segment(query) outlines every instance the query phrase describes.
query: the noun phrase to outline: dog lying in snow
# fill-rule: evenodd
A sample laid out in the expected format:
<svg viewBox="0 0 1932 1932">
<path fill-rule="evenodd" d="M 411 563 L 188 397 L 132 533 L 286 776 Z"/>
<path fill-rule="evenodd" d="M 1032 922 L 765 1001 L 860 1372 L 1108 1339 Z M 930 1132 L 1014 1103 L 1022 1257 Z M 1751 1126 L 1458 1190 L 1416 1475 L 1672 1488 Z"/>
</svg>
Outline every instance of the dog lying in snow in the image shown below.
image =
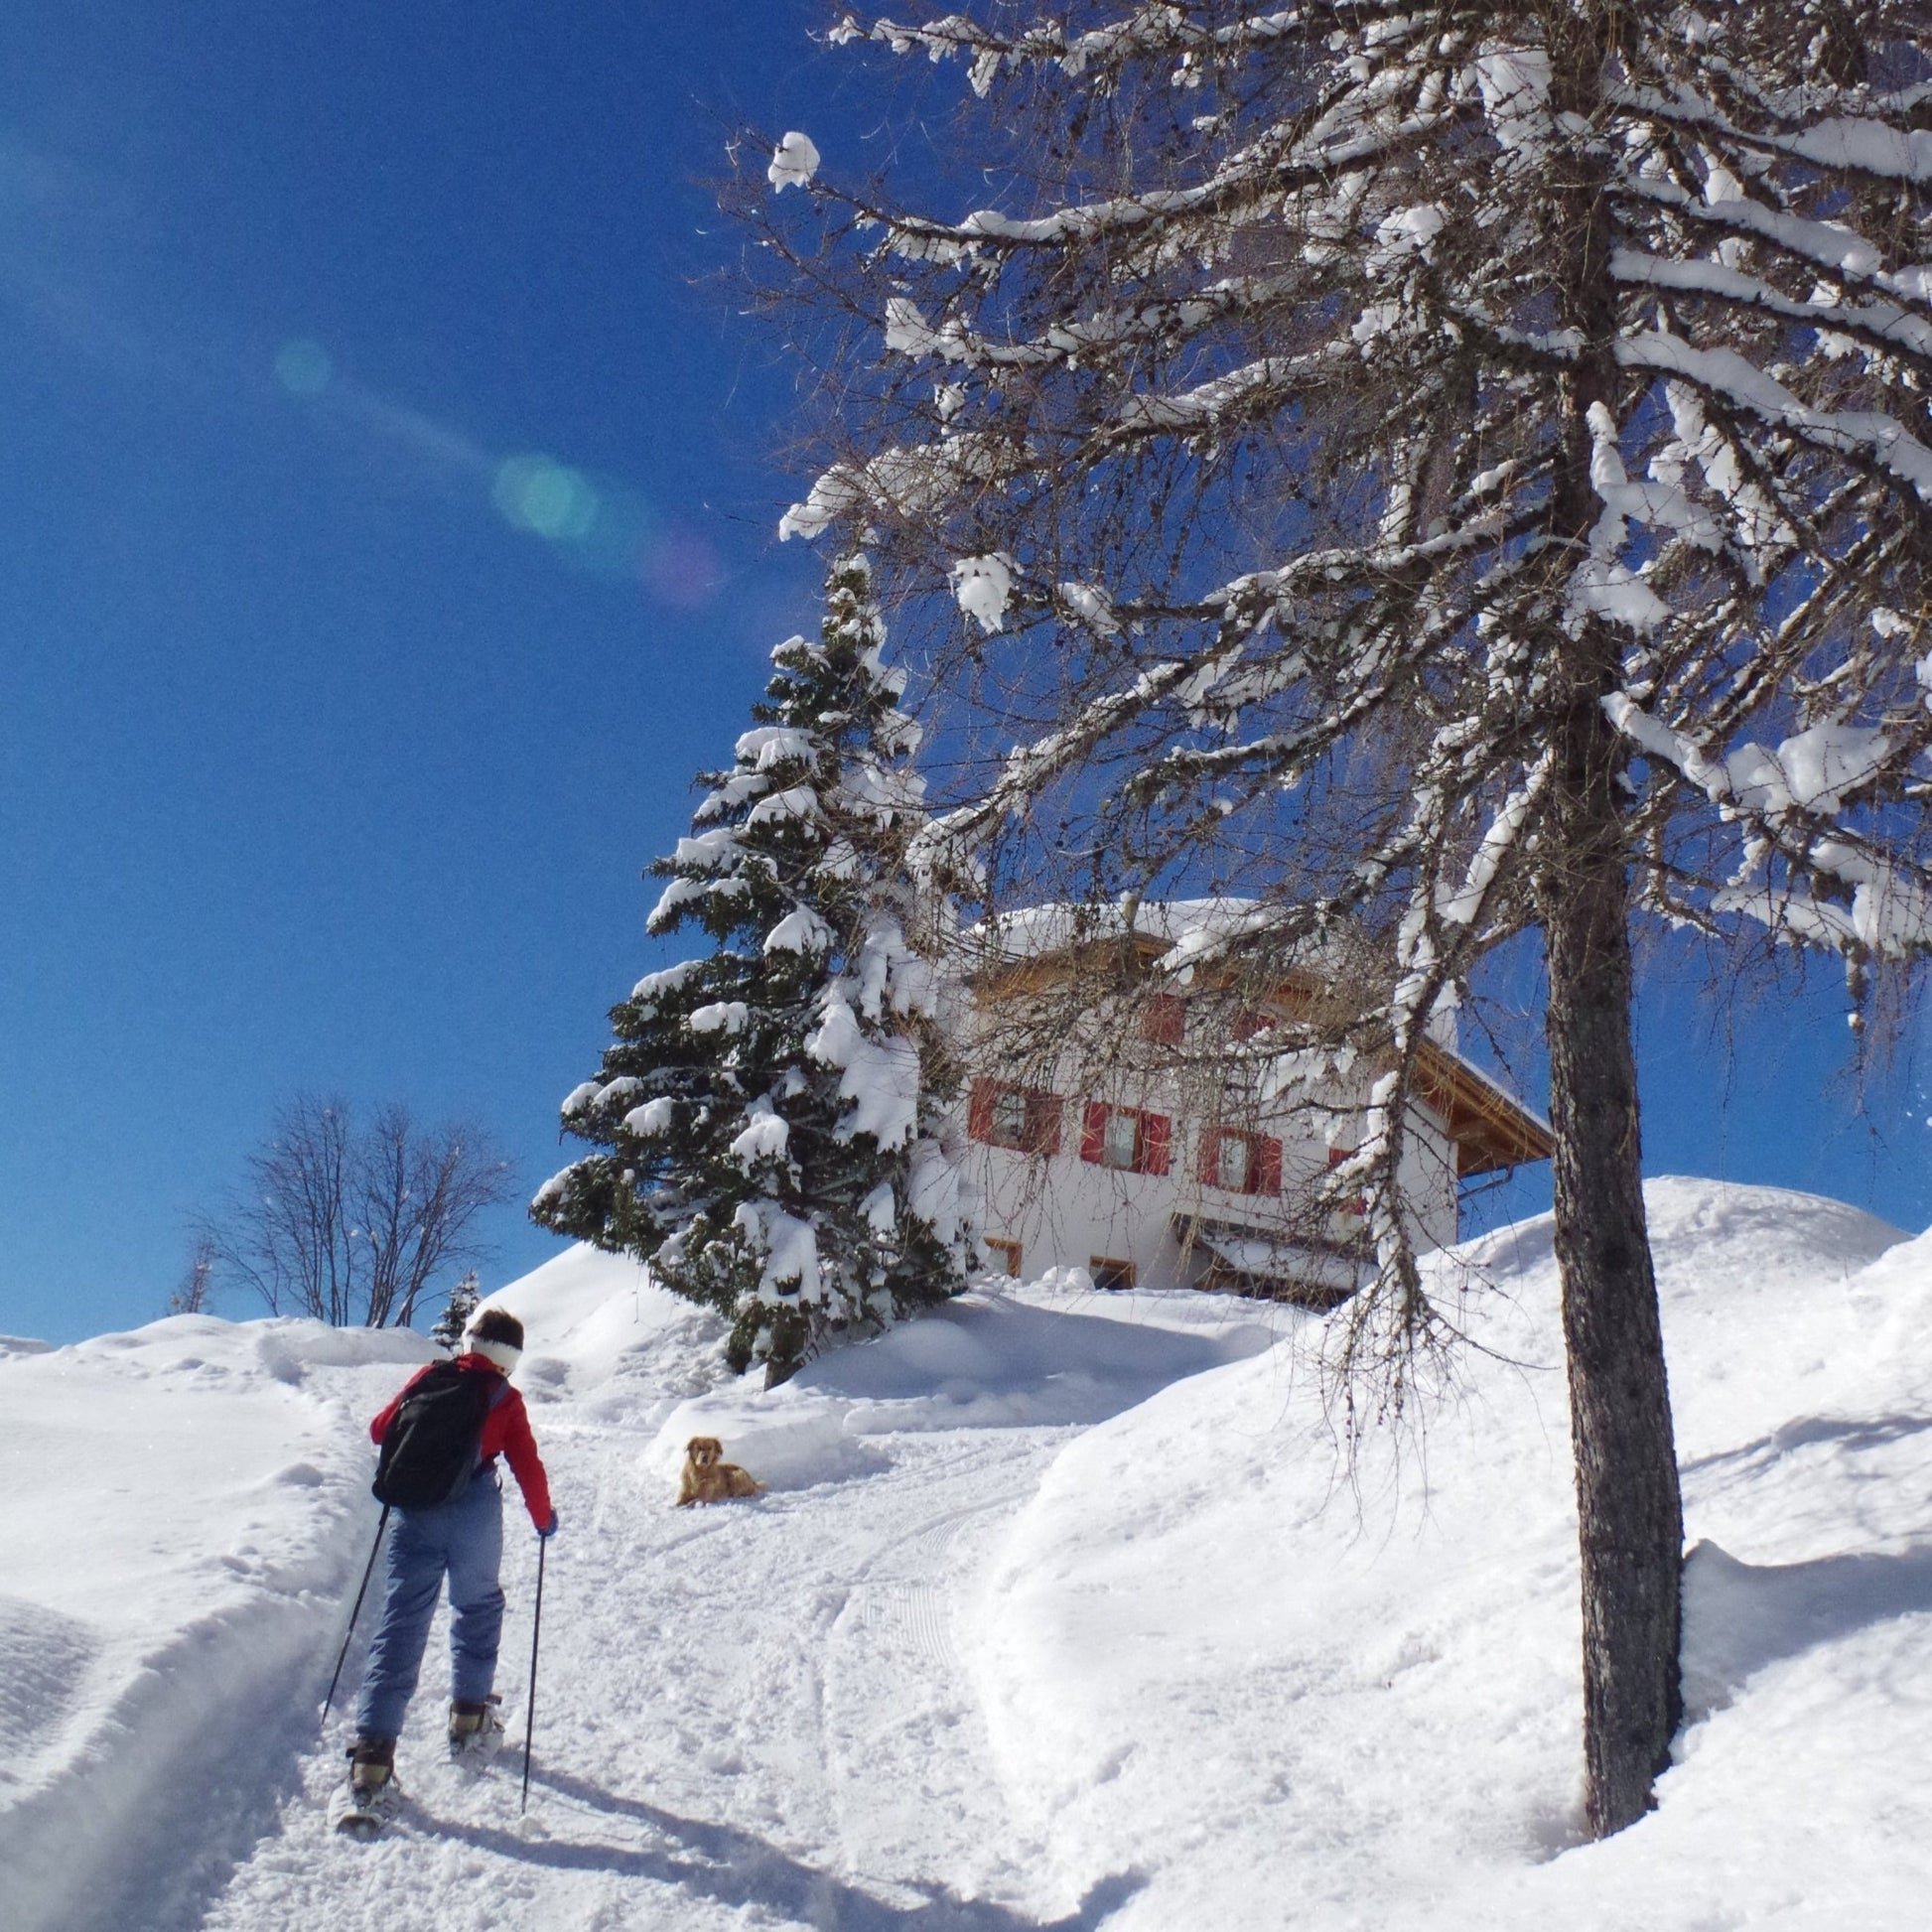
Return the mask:
<svg viewBox="0 0 1932 1932">
<path fill-rule="evenodd" d="M 723 1447 L 719 1438 L 697 1437 L 689 1441 L 681 1475 L 677 1507 L 712 1503 L 730 1499 L 753 1497 L 764 1493 L 764 1487 L 741 1466 L 722 1459 Z"/>
</svg>

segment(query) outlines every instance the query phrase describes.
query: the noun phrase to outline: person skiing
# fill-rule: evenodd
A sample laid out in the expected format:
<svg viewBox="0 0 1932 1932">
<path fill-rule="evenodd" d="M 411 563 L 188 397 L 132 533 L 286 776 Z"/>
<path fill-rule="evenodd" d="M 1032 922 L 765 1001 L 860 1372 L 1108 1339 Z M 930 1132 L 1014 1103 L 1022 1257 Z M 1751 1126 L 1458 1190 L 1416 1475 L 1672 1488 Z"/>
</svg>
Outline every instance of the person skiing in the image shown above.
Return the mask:
<svg viewBox="0 0 1932 1932">
<path fill-rule="evenodd" d="M 490 1705 L 505 1600 L 499 1580 L 502 1532 L 498 1453 L 508 1461 L 540 1539 L 554 1535 L 559 1523 L 521 1396 L 509 1383 L 523 1346 L 523 1325 L 505 1311 L 485 1308 L 471 1316 L 460 1355 L 422 1368 L 371 1423 L 370 1437 L 383 1450 L 376 1486 L 378 1496 L 393 1502 L 396 1521 L 388 1542 L 382 1616 L 367 1657 L 349 1759 L 349 1803 L 342 1822 L 374 1822 L 392 1797 L 395 1746 L 417 1680 L 432 1618 L 447 1576 L 452 1614 L 449 1736 L 453 1754 L 486 1741 L 498 1725 Z"/>
</svg>

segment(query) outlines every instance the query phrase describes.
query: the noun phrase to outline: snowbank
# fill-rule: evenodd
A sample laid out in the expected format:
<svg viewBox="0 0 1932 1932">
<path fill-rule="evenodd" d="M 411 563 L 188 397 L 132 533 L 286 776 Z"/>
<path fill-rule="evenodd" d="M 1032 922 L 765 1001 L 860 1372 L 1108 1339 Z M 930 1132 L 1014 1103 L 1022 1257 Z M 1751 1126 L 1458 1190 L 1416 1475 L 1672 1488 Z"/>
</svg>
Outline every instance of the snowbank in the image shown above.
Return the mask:
<svg viewBox="0 0 1932 1932">
<path fill-rule="evenodd" d="M 636 1262 L 578 1244 L 486 1299 L 484 1306 L 501 1307 L 524 1322 L 526 1347 L 516 1380 L 534 1410 L 570 1389 L 584 1411 L 599 1420 L 654 1429 L 674 1403 L 733 1380 L 722 1360 L 726 1326 L 721 1317 L 664 1290 Z"/>
<path fill-rule="evenodd" d="M 1109 1926 L 1242 1925 L 1569 1928 L 1812 1923 L 1794 1910 L 1829 1873 L 1836 1923 L 1916 1924 L 1932 1875 L 1924 1655 L 1932 1630 L 1932 1365 L 1918 1339 L 1932 1315 L 1932 1250 L 1850 1208 L 1775 1190 L 1659 1180 L 1649 1187 L 1692 1538 L 1686 1663 L 1694 1719 L 1653 1818 L 1601 1847 L 1581 1843 L 1575 1533 L 1556 1290 L 1547 1219 L 1437 1260 L 1438 1275 L 1486 1279 L 1476 1332 L 1496 1357 L 1464 1359 L 1462 1399 L 1407 1447 L 1374 1442 L 1351 1474 L 1338 1458 L 1319 1391 L 1279 1352 L 1178 1383 L 1063 1450 L 982 1580 L 972 1657 L 1002 1771 L 1025 1823 L 1048 1844 L 1065 1906 L 1105 1874 L 1140 1868 L 1151 1880 Z"/>
<path fill-rule="evenodd" d="M 738 1382 L 682 1404 L 667 1418 L 638 1465 L 648 1487 L 673 1486 L 690 1437 L 717 1436 L 727 1451 L 772 1489 L 790 1489 L 862 1475 L 885 1465 L 866 1439 L 910 1433 L 1093 1425 L 1131 1408 L 1171 1382 L 1264 1351 L 1300 1318 L 1291 1313 L 1185 1290 L 1101 1293 L 1031 1285 L 976 1291 L 867 1342 L 829 1351 L 775 1391 Z"/>
<path fill-rule="evenodd" d="M 418 1335 L 335 1331 L 317 1323 L 182 1316 L 62 1349 L 0 1358 L 0 1720 L 9 1743 L 0 1775 L 0 1852 L 10 1932 L 78 1932 L 160 1922 L 172 1906 L 164 1876 L 180 1866 L 170 1843 L 185 1833 L 213 1857 L 245 1846 L 307 1737 L 345 1606 L 345 1588 L 375 1515 L 352 1414 L 366 1418 L 408 1365 L 434 1352 Z"/>
</svg>

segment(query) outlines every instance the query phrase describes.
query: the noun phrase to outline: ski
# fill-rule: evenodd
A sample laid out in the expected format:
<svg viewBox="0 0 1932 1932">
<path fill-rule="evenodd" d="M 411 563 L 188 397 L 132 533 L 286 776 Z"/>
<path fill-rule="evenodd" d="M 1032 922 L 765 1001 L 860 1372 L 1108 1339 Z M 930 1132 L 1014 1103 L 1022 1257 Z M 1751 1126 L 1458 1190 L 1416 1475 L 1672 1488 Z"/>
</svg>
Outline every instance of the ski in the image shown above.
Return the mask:
<svg viewBox="0 0 1932 1932">
<path fill-rule="evenodd" d="M 335 1831 L 345 1836 L 366 1840 L 376 1836 L 395 1819 L 401 1807 L 403 1794 L 393 1776 L 381 1786 L 371 1790 L 361 1790 L 346 1779 L 337 1787 L 331 1803 L 330 1816 Z"/>
<path fill-rule="evenodd" d="M 335 1832 L 352 1839 L 367 1840 L 379 1835 L 395 1816 L 394 1804 L 371 1804 L 355 1799 L 345 1799 L 335 1806 L 333 1822 Z"/>
</svg>

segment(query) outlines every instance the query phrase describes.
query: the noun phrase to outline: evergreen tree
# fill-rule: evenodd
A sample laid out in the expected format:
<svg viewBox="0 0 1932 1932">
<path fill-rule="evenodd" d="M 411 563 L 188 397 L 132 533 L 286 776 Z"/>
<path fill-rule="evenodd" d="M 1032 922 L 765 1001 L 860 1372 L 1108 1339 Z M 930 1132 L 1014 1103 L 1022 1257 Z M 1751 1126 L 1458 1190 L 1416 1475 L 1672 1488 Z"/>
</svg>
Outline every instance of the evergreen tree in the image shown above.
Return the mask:
<svg viewBox="0 0 1932 1932">
<path fill-rule="evenodd" d="M 921 780 L 908 768 L 919 728 L 896 706 L 904 675 L 882 666 L 884 633 L 864 556 L 850 554 L 831 570 L 820 641 L 794 636 L 772 651 L 775 673 L 729 769 L 703 775 L 709 791 L 674 854 L 649 869 L 669 881 L 648 922 L 653 935 L 695 926 L 714 942 L 713 950 L 645 977 L 612 1016 L 617 1036 L 598 1079 L 581 1085 L 563 1104 L 565 1130 L 599 1148 L 553 1178 L 533 1202 L 534 1218 L 556 1231 L 638 1256 L 670 1289 L 721 1311 L 733 1322 L 727 1353 L 735 1369 L 764 1362 L 768 1383 L 784 1379 L 832 1335 L 861 1335 L 962 1289 L 969 1252 L 955 1170 L 938 1142 L 940 1118 L 957 1081 L 937 1032 L 935 971 L 911 943 L 926 902 L 906 864 L 907 846 L 924 821 Z"/>
<path fill-rule="evenodd" d="M 1397 1405 L 1418 1354 L 1459 1326 L 1431 1301 L 1399 1193 L 1424 1033 L 1497 947 L 1540 939 L 1583 1575 L 1587 1816 L 1601 1834 L 1640 1815 L 1676 1725 L 1681 1512 L 1659 1317 L 1641 1191 L 1631 923 L 1643 915 L 1746 951 L 1770 936 L 1841 953 L 1858 1004 L 1869 965 L 1932 949 L 1932 830 L 1925 813 L 1932 603 L 1932 16 L 1918 0 L 1794 0 L 1761 7 L 1649 0 L 1441 0 L 1277 11 L 1226 0 L 1073 0 L 838 25 L 832 39 L 954 61 L 976 96 L 948 140 L 968 202 L 897 203 L 880 183 L 841 187 L 798 133 L 751 187 L 773 260 L 879 333 L 886 354 L 844 367 L 845 440 L 782 531 L 869 530 L 876 553 L 973 621 L 940 686 L 1046 694 L 1041 730 L 950 821 L 954 834 L 1070 818 L 1061 848 L 1094 854 L 1095 894 L 1158 894 L 1165 876 L 1235 878 L 1264 904 L 1209 965 L 1226 972 L 1361 926 L 1387 937 L 1384 978 L 1350 986 L 1322 1044 L 1386 1065 L 1363 1144 L 1332 1184 L 1368 1195 L 1380 1275 L 1330 1331 Z"/>
<path fill-rule="evenodd" d="M 481 1302 L 480 1278 L 475 1270 L 470 1270 L 453 1286 L 444 1310 L 431 1330 L 432 1339 L 447 1350 L 455 1351 L 463 1338 L 470 1318 Z"/>
</svg>

